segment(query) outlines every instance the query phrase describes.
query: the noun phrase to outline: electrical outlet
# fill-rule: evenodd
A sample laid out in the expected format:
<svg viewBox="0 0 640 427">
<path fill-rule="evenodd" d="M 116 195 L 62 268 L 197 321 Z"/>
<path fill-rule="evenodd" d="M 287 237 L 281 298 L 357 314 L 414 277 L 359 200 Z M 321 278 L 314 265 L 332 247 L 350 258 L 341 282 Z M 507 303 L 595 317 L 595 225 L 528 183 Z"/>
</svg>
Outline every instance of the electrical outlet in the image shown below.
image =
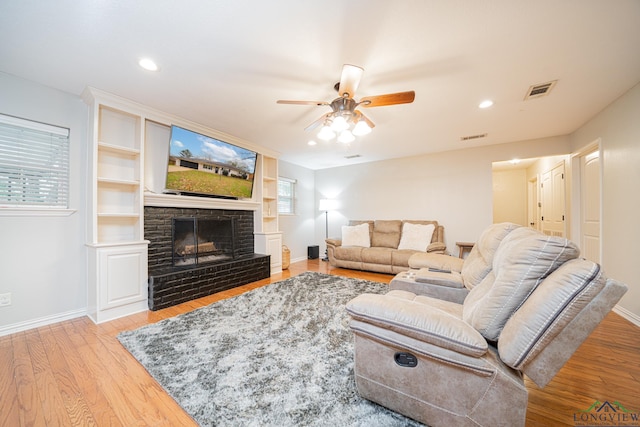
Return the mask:
<svg viewBox="0 0 640 427">
<path fill-rule="evenodd" d="M 0 294 L 0 306 L 6 306 L 11 305 L 11 293 L 3 293 L 5 294 Z"/>
</svg>

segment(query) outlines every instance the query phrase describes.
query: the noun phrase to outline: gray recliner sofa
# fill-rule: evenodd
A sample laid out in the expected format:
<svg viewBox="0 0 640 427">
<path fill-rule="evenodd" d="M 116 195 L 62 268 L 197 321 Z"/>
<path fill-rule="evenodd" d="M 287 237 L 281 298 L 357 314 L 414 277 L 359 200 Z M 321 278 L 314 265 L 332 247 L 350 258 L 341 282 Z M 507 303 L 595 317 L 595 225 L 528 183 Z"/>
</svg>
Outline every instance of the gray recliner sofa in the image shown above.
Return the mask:
<svg viewBox="0 0 640 427">
<path fill-rule="evenodd" d="M 545 236 L 523 226 L 510 232 L 500 243 L 493 257 L 492 267 L 482 281 L 470 290 L 462 304 L 429 297 L 404 290 L 393 290 L 384 295 L 362 294 L 348 303 L 347 310 L 351 317 L 350 326 L 355 336 L 355 375 L 358 391 L 363 397 L 431 426 L 525 426 L 527 392 L 522 375 L 527 376 L 541 388 L 547 384 L 625 293 L 626 285 L 606 277 L 599 264 L 580 258 L 578 248 L 567 239 Z"/>
<path fill-rule="evenodd" d="M 522 226 L 512 223 L 505 222 L 490 225 L 483 231 L 466 259 L 438 253 L 420 253 L 414 254 L 408 259 L 409 270 L 399 273 L 390 281 L 390 290 L 406 290 L 421 295 L 425 295 L 453 302 L 462 303 L 471 289 L 480 283 L 491 270 L 494 254 L 502 241 L 509 233 Z"/>
</svg>

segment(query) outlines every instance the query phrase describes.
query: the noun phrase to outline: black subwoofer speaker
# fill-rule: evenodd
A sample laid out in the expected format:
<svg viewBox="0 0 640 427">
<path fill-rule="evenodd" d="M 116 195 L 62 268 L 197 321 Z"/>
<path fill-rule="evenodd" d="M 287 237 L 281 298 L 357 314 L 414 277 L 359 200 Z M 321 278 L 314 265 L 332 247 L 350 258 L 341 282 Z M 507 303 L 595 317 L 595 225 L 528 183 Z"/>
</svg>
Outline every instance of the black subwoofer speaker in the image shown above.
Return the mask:
<svg viewBox="0 0 640 427">
<path fill-rule="evenodd" d="M 319 257 L 319 246 L 308 246 L 308 259 L 318 259 Z"/>
</svg>

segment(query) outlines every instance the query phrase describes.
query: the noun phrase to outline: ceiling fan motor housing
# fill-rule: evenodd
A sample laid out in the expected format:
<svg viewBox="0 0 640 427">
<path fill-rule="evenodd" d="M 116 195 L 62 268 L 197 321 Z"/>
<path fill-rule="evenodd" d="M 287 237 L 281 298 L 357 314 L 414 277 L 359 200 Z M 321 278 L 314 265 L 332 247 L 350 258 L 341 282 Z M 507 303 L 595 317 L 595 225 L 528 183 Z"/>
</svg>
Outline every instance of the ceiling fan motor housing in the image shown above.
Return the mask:
<svg viewBox="0 0 640 427">
<path fill-rule="evenodd" d="M 332 101 L 330 105 L 334 112 L 341 112 L 346 111 L 353 112 L 358 104 L 353 98 L 341 97 Z"/>
</svg>

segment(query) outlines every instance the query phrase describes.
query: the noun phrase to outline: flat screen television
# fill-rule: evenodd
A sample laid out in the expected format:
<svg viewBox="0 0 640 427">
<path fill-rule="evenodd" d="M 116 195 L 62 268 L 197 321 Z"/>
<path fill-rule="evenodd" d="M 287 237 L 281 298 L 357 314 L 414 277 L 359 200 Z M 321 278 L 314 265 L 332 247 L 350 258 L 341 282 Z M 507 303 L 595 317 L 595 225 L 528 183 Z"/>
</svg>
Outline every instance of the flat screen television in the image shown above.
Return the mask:
<svg viewBox="0 0 640 427">
<path fill-rule="evenodd" d="M 173 125 L 171 131 L 169 154 L 165 184 L 165 192 L 184 195 L 202 196 L 237 199 L 251 198 L 256 167 L 257 153 L 247 149 Z"/>
</svg>

